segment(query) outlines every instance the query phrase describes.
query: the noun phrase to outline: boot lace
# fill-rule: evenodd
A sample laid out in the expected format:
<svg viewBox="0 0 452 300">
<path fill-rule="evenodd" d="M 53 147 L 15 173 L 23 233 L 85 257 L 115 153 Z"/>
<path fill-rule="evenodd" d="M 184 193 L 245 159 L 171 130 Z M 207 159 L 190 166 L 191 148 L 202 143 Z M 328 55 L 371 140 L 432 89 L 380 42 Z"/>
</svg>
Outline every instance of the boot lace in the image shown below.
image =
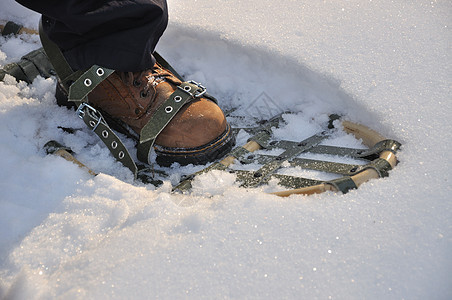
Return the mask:
<svg viewBox="0 0 452 300">
<path fill-rule="evenodd" d="M 149 95 L 149 91 L 155 87 L 162 82 L 167 81 L 174 83 L 177 83 L 170 77 L 174 76 L 172 74 L 162 69 L 153 67 L 150 73 L 150 70 L 146 70 L 139 72 L 120 72 L 120 76 L 122 81 L 126 84 L 133 87 L 137 88 L 142 87 L 140 95 L 143 99 Z"/>
</svg>

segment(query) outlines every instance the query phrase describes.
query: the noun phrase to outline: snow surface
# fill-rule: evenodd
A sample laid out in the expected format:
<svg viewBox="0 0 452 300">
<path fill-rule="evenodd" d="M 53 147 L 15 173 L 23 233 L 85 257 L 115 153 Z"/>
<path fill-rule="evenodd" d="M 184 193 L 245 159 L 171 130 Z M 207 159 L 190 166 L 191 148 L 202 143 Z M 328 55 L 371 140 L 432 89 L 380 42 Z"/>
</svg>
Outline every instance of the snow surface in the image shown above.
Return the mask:
<svg viewBox="0 0 452 300">
<path fill-rule="evenodd" d="M 72 112 L 56 106 L 53 95 L 54 79 L 37 78 L 32 85 L 16 84 L 11 77 L 0 85 L 0 299 L 137 299 L 160 298 L 257 299 L 452 299 L 451 258 L 451 153 L 451 48 L 452 4 L 448 1 L 306 1 L 170 0 L 170 25 L 158 47 L 159 51 L 187 77 L 203 82 L 225 107 L 240 106 L 245 114 L 254 112 L 249 106 L 262 96 L 276 103 L 274 109 L 298 111 L 296 117 L 288 115 L 288 126 L 276 133 L 278 137 L 297 140 L 320 130 L 329 112 L 341 113 L 403 143 L 399 164 L 386 179 L 374 180 L 345 195 L 328 193 L 314 196 L 294 196 L 284 199 L 265 194 L 262 190 L 245 190 L 235 186 L 233 175 L 220 172 L 197 181 L 191 196 L 170 194 L 169 182 L 159 189 L 133 183 L 131 175 L 112 159 L 96 137 L 83 130 L 71 135 L 59 130 L 57 126 L 84 128 Z M 39 40 L 33 36 L 0 38 L 0 66 L 15 61 L 31 50 L 39 47 Z M 73 148 L 79 159 L 101 174 L 94 178 L 62 159 L 45 155 L 42 146 L 53 138 Z M 18 21 L 35 28 L 38 16 L 9 0 L 0 2 L 0 19 Z M 348 145 L 356 142 L 343 137 L 342 141 Z"/>
</svg>

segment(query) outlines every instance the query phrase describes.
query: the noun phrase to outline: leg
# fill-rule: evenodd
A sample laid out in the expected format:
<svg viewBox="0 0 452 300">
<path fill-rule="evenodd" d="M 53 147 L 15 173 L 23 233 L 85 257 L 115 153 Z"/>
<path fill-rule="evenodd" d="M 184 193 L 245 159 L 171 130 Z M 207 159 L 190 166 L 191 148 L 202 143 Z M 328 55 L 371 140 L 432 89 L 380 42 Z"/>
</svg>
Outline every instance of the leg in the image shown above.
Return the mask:
<svg viewBox="0 0 452 300">
<path fill-rule="evenodd" d="M 166 28 L 168 19 L 166 0 L 110 1 L 53 1 L 17 0 L 22 4 L 27 7 L 43 14 L 43 26 L 44 30 L 51 40 L 57 44 L 62 51 L 68 62 L 74 70 L 86 69 L 95 64 L 121 71 L 140 71 L 150 68 L 155 64 L 155 59 L 151 56 L 159 39 Z"/>
</svg>

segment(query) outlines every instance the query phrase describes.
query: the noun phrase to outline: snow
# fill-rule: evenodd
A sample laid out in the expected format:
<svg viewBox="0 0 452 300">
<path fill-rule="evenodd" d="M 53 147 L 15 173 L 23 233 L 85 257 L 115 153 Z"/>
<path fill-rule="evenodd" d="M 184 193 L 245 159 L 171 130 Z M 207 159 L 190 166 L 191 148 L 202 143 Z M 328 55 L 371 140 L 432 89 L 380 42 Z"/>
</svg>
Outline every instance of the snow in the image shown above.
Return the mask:
<svg viewBox="0 0 452 300">
<path fill-rule="evenodd" d="M 31 86 L 16 82 L 9 76 L 0 86 L 0 299 L 107 299 L 188 298 L 345 299 L 452 299 L 451 260 L 451 146 L 451 37 L 452 4 L 447 1 L 306 1 L 170 0 L 170 25 L 157 49 L 188 78 L 200 81 L 220 100 L 224 108 L 239 106 L 243 115 L 257 112 L 251 104 L 262 98 L 272 105 L 271 111 L 291 109 L 298 114 L 286 116 L 287 126 L 275 132 L 278 137 L 300 141 L 321 129 L 329 112 L 341 113 L 351 120 L 362 123 L 403 144 L 399 164 L 388 178 L 371 181 L 345 195 L 329 193 L 312 196 L 295 196 L 285 199 L 263 193 L 262 189 L 244 190 L 233 183 L 233 175 L 220 172 L 196 181 L 191 195 L 173 195 L 168 181 L 160 188 L 134 183 L 130 173 L 115 162 L 95 136 L 83 129 L 71 134 L 64 133 L 58 126 L 83 128 L 81 121 L 70 111 L 56 106 L 53 94 L 54 79 L 37 78 Z M 0 37 L 0 66 L 16 61 L 24 54 L 40 46 L 37 37 L 24 35 L 19 37 Z M 101 174 L 94 178 L 63 159 L 46 155 L 42 147 L 51 138 L 63 143 L 78 153 L 77 158 Z M 0 3 L 0 19 L 20 22 L 35 28 L 38 16 L 9 0 Z M 357 146 L 355 140 L 339 137 L 335 143 Z M 179 175 L 175 173 L 171 181 L 177 181 Z"/>
</svg>

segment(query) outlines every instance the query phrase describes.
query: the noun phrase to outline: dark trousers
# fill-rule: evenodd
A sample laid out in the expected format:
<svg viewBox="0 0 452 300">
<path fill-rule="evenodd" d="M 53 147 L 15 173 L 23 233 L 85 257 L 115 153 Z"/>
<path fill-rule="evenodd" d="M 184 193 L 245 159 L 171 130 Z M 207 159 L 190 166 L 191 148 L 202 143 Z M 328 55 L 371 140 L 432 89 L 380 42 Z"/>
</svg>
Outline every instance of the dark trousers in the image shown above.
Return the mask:
<svg viewBox="0 0 452 300">
<path fill-rule="evenodd" d="M 43 28 L 49 38 L 59 46 L 71 67 L 75 70 L 90 68 L 94 64 L 120 71 L 140 71 L 153 67 L 155 60 L 152 55 L 158 41 L 166 28 L 168 21 L 167 7 L 166 0 L 130 0 L 126 1 L 98 0 L 16 0 L 21 4 L 42 14 Z"/>
</svg>

